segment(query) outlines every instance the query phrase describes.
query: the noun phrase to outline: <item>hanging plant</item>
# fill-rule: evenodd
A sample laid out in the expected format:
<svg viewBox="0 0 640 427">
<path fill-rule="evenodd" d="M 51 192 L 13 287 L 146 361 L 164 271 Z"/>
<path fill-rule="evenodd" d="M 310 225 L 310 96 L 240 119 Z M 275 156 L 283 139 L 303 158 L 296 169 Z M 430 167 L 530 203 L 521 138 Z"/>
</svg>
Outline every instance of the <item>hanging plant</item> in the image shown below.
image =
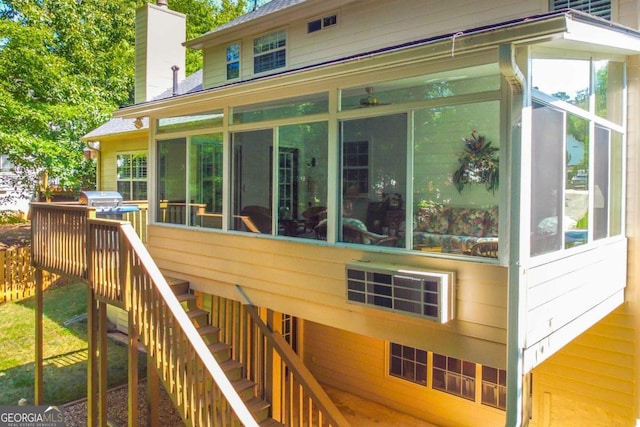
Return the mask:
<svg viewBox="0 0 640 427">
<path fill-rule="evenodd" d="M 453 173 L 453 182 L 460 194 L 464 187 L 469 184 L 484 184 L 487 190 L 493 192 L 498 188 L 499 182 L 499 160 L 497 156 L 498 148 L 491 146 L 491 142 L 486 140 L 484 136 L 480 135 L 475 130 L 471 132 L 471 138 L 463 138 L 464 150 L 458 159 L 459 165 L 458 169 Z"/>
</svg>

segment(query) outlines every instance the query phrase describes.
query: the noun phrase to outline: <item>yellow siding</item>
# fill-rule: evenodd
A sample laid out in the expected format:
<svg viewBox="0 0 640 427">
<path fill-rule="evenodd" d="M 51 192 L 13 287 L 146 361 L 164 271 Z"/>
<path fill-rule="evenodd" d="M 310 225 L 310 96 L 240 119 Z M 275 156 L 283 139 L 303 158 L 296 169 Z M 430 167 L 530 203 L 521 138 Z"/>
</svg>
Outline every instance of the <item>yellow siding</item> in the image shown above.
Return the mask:
<svg viewBox="0 0 640 427">
<path fill-rule="evenodd" d="M 506 269 L 495 265 L 430 258 L 416 254 L 400 253 L 396 251 L 376 252 L 334 247 L 311 240 L 305 243 L 246 235 L 232 235 L 209 231 L 188 230 L 162 226 L 150 226 L 149 231 L 149 249 L 161 269 L 170 276 L 189 280 L 193 289 L 238 300 L 240 296 L 233 285 L 240 285 L 254 305 L 268 308 L 304 319 L 369 336 L 422 348 L 429 348 L 445 354 L 503 368 L 505 364 L 506 320 Z M 363 259 L 376 263 L 407 265 L 421 269 L 455 271 L 457 280 L 456 318 L 444 325 L 410 316 L 395 314 L 346 302 L 345 263 Z"/>
<path fill-rule="evenodd" d="M 499 410 L 431 389 L 429 383 L 425 386 L 388 376 L 387 351 L 388 343 L 382 340 L 324 326 L 311 322 L 304 322 L 304 362 L 319 381 L 360 396 L 441 426 L 472 427 L 504 426 L 504 411 Z M 475 392 L 478 396 L 478 386 Z"/>
<path fill-rule="evenodd" d="M 116 158 L 119 153 L 138 151 L 148 151 L 148 141 L 147 134 L 143 132 L 138 134 L 109 137 L 109 139 L 101 140 L 100 164 L 99 173 L 100 190 L 107 191 L 117 191 L 116 178 Z"/>
</svg>

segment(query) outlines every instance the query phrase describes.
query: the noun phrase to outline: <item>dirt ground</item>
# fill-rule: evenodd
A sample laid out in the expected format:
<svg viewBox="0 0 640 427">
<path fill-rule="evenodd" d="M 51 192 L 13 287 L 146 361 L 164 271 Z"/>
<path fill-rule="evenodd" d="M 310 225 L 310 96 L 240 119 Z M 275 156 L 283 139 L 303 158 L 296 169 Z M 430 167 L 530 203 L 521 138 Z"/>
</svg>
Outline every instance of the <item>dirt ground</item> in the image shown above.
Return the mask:
<svg viewBox="0 0 640 427">
<path fill-rule="evenodd" d="M 0 225 L 0 250 L 16 247 L 28 246 L 30 244 L 31 234 L 30 223 L 20 224 Z"/>
</svg>

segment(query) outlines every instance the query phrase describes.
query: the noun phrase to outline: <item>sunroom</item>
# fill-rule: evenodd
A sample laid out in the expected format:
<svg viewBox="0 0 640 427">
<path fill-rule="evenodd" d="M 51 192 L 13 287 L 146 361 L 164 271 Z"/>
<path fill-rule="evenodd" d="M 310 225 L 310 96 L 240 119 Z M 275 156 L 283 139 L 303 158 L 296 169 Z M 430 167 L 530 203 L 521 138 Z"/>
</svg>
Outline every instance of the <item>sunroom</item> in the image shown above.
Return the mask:
<svg viewBox="0 0 640 427">
<path fill-rule="evenodd" d="M 390 252 L 417 251 L 428 256 L 493 258 L 508 264 L 511 246 L 528 241 L 520 258 L 592 246 L 623 233 L 625 57 L 637 42 L 627 31 L 600 28 L 583 16 L 572 12 L 479 32 L 474 42 L 447 37 L 381 53 L 360 64 L 348 59 L 328 65 L 324 77 L 321 70 L 287 72 L 273 78 L 206 90 L 195 96 L 178 96 L 162 105 L 151 103 L 125 109 L 119 114 L 134 115 L 146 111 L 157 118 L 151 151 L 156 179 L 151 185 L 153 222 L 203 229 L 317 243 L 381 246 Z M 599 31 L 610 46 L 577 40 L 590 28 Z M 484 44 L 494 30 L 502 46 Z"/>
</svg>

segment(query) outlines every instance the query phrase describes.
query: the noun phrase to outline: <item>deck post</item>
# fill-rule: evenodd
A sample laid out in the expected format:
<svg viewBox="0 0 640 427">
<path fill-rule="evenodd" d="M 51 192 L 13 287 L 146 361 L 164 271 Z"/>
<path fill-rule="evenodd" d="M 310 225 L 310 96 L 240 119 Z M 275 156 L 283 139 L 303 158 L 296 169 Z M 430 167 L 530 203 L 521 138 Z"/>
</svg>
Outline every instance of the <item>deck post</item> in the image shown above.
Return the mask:
<svg viewBox="0 0 640 427">
<path fill-rule="evenodd" d="M 87 425 L 90 427 L 98 427 L 98 384 L 97 377 L 98 373 L 97 362 L 97 305 L 94 291 L 91 286 L 87 286 L 87 308 L 88 350 L 87 373 Z"/>
<path fill-rule="evenodd" d="M 155 363 L 149 351 L 147 351 L 147 402 L 148 426 L 151 427 L 159 425 L 159 386 L 160 388 L 158 373 L 155 367 Z"/>
<path fill-rule="evenodd" d="M 134 426 L 138 424 L 138 406 L 137 404 L 138 398 L 138 335 L 137 330 L 134 324 L 133 313 L 131 309 L 128 310 L 128 346 L 129 350 L 128 361 L 128 426 Z"/>
<path fill-rule="evenodd" d="M 35 405 L 43 405 L 43 390 L 44 386 L 43 381 L 43 301 L 43 270 L 36 268 L 34 273 L 35 277 L 35 361 L 35 390 L 34 401 Z"/>
<path fill-rule="evenodd" d="M 107 415 L 107 386 L 108 382 L 107 373 L 108 362 L 107 339 L 107 326 L 106 303 L 101 301 L 98 304 L 98 364 L 99 370 L 98 374 L 99 380 L 99 417 L 101 426 L 106 427 L 108 418 Z"/>
</svg>

